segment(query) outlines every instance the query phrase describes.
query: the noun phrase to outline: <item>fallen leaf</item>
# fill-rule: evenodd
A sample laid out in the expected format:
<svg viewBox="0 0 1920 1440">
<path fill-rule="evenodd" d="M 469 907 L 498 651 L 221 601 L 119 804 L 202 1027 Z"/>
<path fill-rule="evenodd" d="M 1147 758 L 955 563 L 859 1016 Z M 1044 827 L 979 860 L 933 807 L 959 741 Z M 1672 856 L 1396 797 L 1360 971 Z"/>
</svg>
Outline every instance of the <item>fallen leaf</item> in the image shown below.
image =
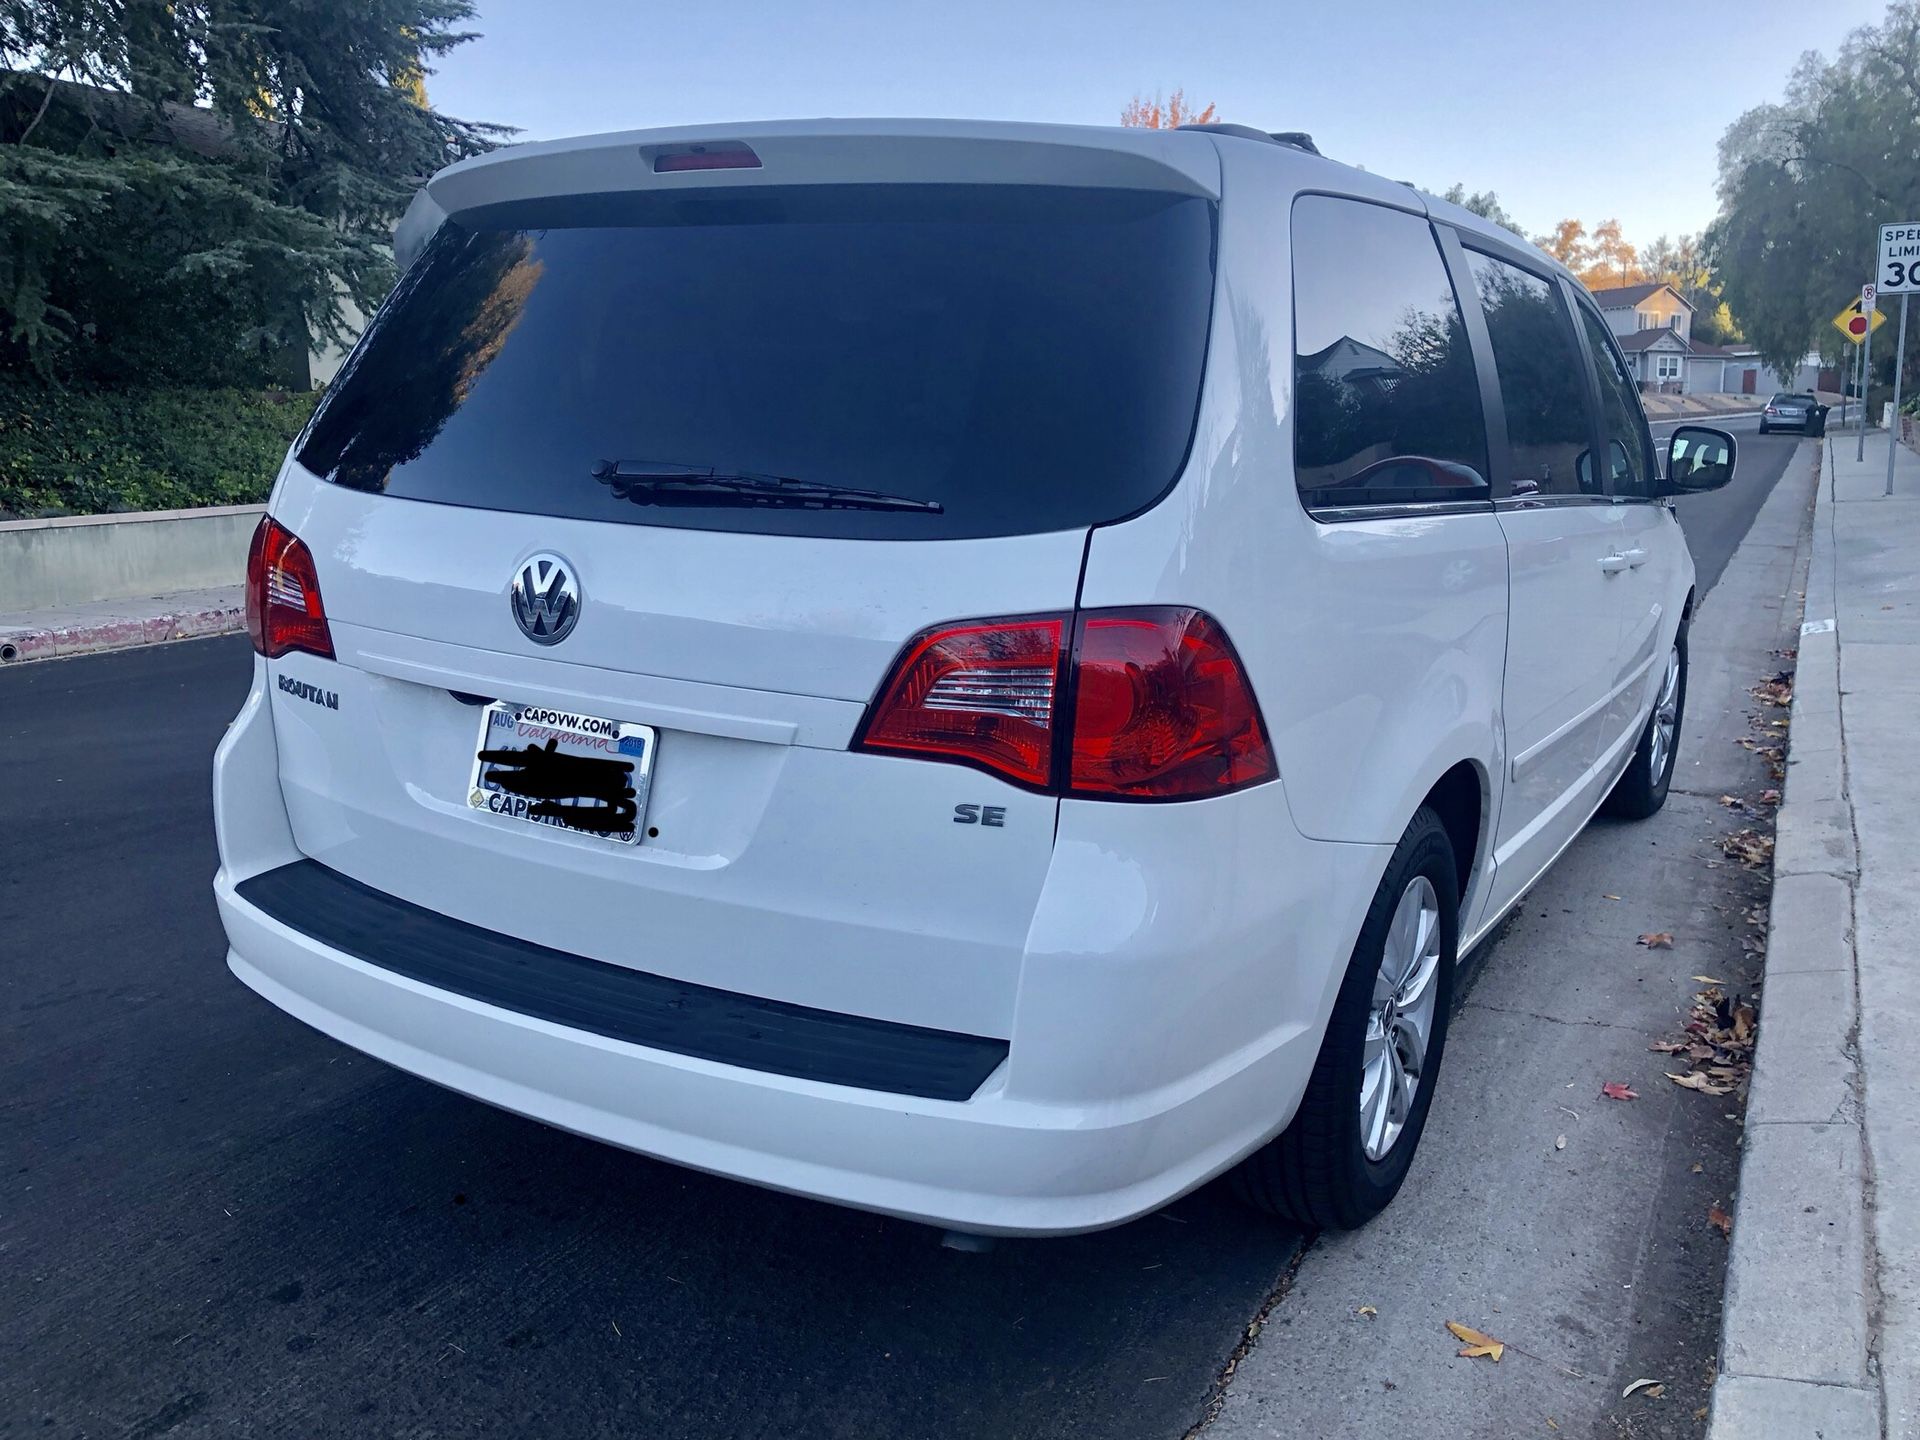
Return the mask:
<svg viewBox="0 0 1920 1440">
<path fill-rule="evenodd" d="M 1687 1042 L 1673 1041 L 1667 1042 L 1656 1042 L 1648 1046 L 1649 1051 L 1668 1054 L 1680 1053 L 1689 1050 Z"/>
<path fill-rule="evenodd" d="M 1356 1312 L 1359 1316 L 1370 1317 L 1377 1316 L 1377 1308 L 1371 1305 L 1361 1305 Z"/>
<path fill-rule="evenodd" d="M 1721 837 L 1720 848 L 1729 856 L 1752 868 L 1763 868 L 1771 862 L 1774 846 L 1774 839 L 1749 828 Z"/>
<path fill-rule="evenodd" d="M 1623 1399 L 1631 1396 L 1637 1392 L 1645 1391 L 1650 1398 L 1660 1398 L 1664 1391 L 1664 1383 L 1650 1378 L 1641 1378 L 1630 1383 L 1621 1393 Z"/>
<path fill-rule="evenodd" d="M 1690 1168 L 1690 1173 L 1698 1174 L 1703 1173 L 1704 1167 L 1702 1163 L 1696 1162 Z"/>
<path fill-rule="evenodd" d="M 1652 932 L 1641 934 L 1638 938 L 1637 943 L 1649 949 L 1672 949 L 1674 944 L 1674 937 L 1671 932 Z"/>
<path fill-rule="evenodd" d="M 1763 791 L 1760 797 L 1761 803 L 1772 805 L 1780 804 L 1781 792 L 1777 789 L 1768 789 Z"/>
<path fill-rule="evenodd" d="M 1711 1204 L 1707 1213 L 1707 1219 L 1709 1224 L 1720 1231 L 1723 1236 L 1730 1237 L 1732 1217 L 1716 1203 Z"/>
<path fill-rule="evenodd" d="M 1601 1094 L 1607 1098 L 1623 1101 L 1639 1098 L 1636 1092 L 1627 1084 L 1620 1082 L 1604 1082 L 1601 1088 Z"/>
<path fill-rule="evenodd" d="M 1756 1017 L 1753 1006 L 1743 1004 L 1734 1009 L 1734 1030 L 1736 1040 L 1743 1044 L 1749 1041 L 1753 1033 Z"/>
<path fill-rule="evenodd" d="M 1689 978 L 1696 982 L 1715 985 L 1727 983 L 1714 977 L 1702 975 L 1694 975 Z"/>
<path fill-rule="evenodd" d="M 1556 1137 L 1554 1144 L 1556 1150 L 1565 1150 L 1567 1143 L 1567 1138 L 1563 1133 Z"/>
<path fill-rule="evenodd" d="M 1611 901 L 1619 901 L 1621 896 L 1614 894 L 1603 894 L 1602 898 Z"/>
<path fill-rule="evenodd" d="M 1667 1071 L 1667 1077 L 1678 1085 L 1710 1095 L 1719 1096 L 1729 1094 L 1734 1087 L 1713 1084 L 1706 1076 L 1698 1074 L 1679 1075 Z"/>
<path fill-rule="evenodd" d="M 1448 1330 L 1465 1345 L 1457 1354 L 1462 1358 L 1488 1358 L 1498 1364 L 1504 1352 L 1505 1344 L 1477 1330 L 1456 1321 L 1449 1320 L 1445 1323 Z"/>
</svg>

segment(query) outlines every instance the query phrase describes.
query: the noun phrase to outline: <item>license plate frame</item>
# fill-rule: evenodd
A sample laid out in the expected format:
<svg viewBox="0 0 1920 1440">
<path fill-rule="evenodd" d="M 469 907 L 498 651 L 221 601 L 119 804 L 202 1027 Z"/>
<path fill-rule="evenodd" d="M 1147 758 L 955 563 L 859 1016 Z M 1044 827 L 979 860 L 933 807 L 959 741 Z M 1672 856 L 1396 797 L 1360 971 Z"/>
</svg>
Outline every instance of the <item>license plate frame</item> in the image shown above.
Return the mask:
<svg viewBox="0 0 1920 1440">
<path fill-rule="evenodd" d="M 643 837 L 658 735 L 655 726 L 603 718 L 550 705 L 496 701 L 483 706 L 469 774 L 467 806 L 478 815 L 509 827 L 533 827 L 623 847 L 637 846 Z M 618 822 L 617 816 L 600 823 L 579 824 L 567 817 L 588 818 L 620 807 L 620 788 L 632 790 L 633 817 L 627 829 L 600 828 Z M 627 766 L 622 788 L 613 772 L 602 767 L 609 763 Z M 517 758 L 538 751 L 542 758 Z M 559 765 L 544 756 L 559 756 Z"/>
</svg>

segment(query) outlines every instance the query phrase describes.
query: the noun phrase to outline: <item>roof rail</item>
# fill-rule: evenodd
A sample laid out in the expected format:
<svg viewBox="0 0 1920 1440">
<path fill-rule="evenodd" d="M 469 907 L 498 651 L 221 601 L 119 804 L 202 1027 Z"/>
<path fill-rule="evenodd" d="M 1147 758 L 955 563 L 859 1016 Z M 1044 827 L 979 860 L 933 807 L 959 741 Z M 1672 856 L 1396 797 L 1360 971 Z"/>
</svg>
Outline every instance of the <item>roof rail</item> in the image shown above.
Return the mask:
<svg viewBox="0 0 1920 1440">
<path fill-rule="evenodd" d="M 1235 123 L 1212 122 L 1183 124 L 1175 128 L 1236 136 L 1242 138 L 1280 145 L 1316 155 L 1321 155 L 1310 134 L 1300 131 L 1264 132 L 1254 127 Z"/>
</svg>

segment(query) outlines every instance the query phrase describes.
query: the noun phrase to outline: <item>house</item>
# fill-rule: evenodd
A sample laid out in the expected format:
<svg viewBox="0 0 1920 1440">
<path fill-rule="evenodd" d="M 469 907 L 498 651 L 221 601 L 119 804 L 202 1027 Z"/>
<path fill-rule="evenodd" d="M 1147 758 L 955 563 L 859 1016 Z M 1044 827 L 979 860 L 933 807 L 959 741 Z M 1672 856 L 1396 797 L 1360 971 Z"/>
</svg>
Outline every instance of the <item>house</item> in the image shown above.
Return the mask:
<svg viewBox="0 0 1920 1440">
<path fill-rule="evenodd" d="M 1688 360 L 1695 350 L 1679 330 L 1665 328 L 1645 328 L 1624 333 L 1615 330 L 1615 339 L 1641 389 L 1661 393 L 1683 393 L 1704 387 L 1688 384 Z"/>
<path fill-rule="evenodd" d="M 1641 390 L 1665 394 L 1762 394 L 1786 384 L 1761 360 L 1757 347 L 1745 342 L 1717 345 L 1691 339 L 1694 308 L 1670 283 L 1649 283 L 1592 291 L 1592 296 L 1621 349 Z M 1819 374 L 1817 365 L 1800 388 L 1810 388 Z"/>
<path fill-rule="evenodd" d="M 1690 341 L 1694 307 L 1669 284 L 1658 282 L 1591 291 L 1592 297 L 1615 336 L 1624 337 L 1649 330 L 1669 330 L 1679 334 L 1683 342 Z"/>
<path fill-rule="evenodd" d="M 1756 394 L 1773 385 L 1775 378 L 1761 360 L 1757 348 L 1748 342 L 1736 342 L 1725 345 L 1694 344 L 1687 365 L 1687 393 L 1735 393 Z"/>
</svg>

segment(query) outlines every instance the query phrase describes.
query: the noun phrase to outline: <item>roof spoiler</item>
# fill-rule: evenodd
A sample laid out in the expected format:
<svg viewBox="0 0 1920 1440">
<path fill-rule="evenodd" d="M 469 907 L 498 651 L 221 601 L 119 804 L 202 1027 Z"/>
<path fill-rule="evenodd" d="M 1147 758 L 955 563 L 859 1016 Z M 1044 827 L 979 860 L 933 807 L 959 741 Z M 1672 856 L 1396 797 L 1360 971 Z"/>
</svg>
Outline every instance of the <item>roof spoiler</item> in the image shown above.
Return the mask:
<svg viewBox="0 0 1920 1440">
<path fill-rule="evenodd" d="M 1322 154 L 1309 133 L 1300 131 L 1264 132 L 1254 127 L 1240 124 L 1215 122 L 1183 124 L 1178 129 L 1230 135 L 1266 143 L 1273 143 L 1317 156 Z"/>
</svg>

